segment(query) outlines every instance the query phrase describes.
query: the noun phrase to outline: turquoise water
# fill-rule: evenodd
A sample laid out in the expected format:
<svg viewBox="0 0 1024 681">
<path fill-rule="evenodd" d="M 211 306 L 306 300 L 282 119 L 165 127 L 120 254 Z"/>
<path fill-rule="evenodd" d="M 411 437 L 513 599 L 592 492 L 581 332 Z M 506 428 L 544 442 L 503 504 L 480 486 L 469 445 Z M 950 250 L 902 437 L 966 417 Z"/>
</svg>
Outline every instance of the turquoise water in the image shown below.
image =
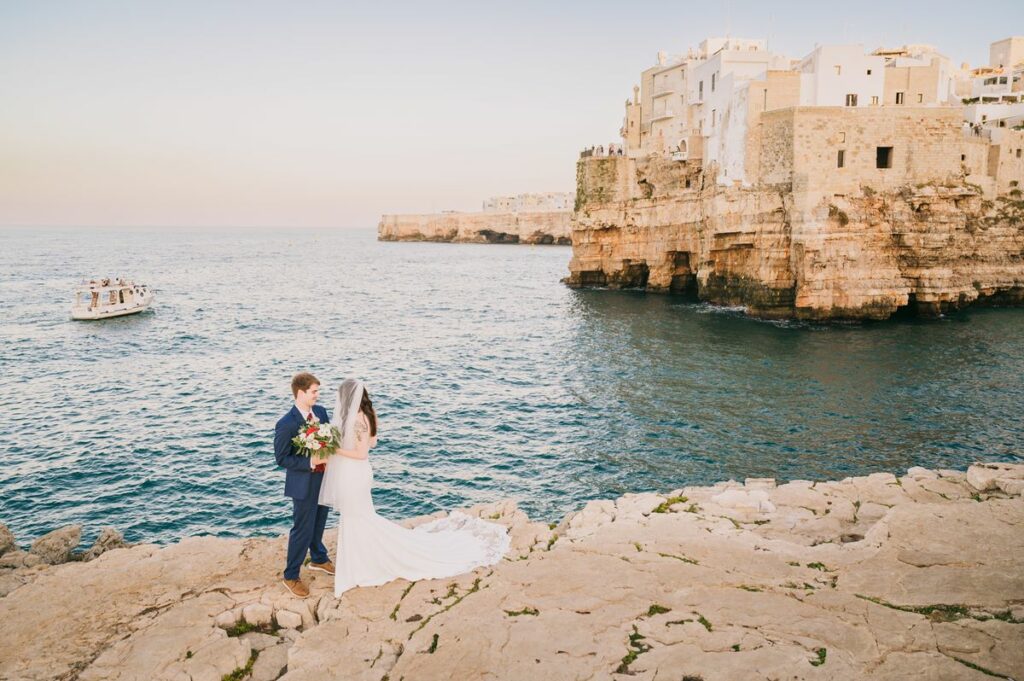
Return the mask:
<svg viewBox="0 0 1024 681">
<path fill-rule="evenodd" d="M 87 537 L 104 525 L 119 527 L 133 541 L 169 541 L 186 534 L 244 535 L 280 533 L 289 527 L 290 507 L 271 450 L 272 425 L 290 406 L 289 379 L 296 370 L 312 370 L 323 381 L 328 409 L 332 391 L 346 375 L 364 378 L 376 403 L 383 430 L 374 458 L 377 508 L 393 518 L 512 496 L 535 519 L 555 520 L 591 499 L 752 476 L 822 479 L 923 466 L 962 468 L 977 459 L 1020 461 L 1024 399 L 1024 310 L 978 310 L 935 321 L 833 326 L 757 322 L 728 311 L 643 293 L 568 290 L 558 280 L 567 274 L 569 248 L 379 243 L 371 230 L 88 230 L 0 230 L 0 517 L 23 542 L 65 523 L 84 523 Z M 99 322 L 69 321 L 71 290 L 81 276 L 125 273 L 156 288 L 158 302 L 150 313 Z"/>
</svg>

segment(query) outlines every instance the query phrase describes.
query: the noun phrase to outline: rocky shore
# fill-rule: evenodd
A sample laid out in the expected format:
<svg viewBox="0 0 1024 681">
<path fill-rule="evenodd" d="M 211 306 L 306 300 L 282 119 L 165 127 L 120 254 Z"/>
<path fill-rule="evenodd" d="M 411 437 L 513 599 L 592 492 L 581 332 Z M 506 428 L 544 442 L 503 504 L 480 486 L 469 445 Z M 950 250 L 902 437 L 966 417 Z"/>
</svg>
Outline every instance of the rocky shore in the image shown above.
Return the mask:
<svg viewBox="0 0 1024 681">
<path fill-rule="evenodd" d="M 590 502 L 554 526 L 529 520 L 510 500 L 469 510 L 510 527 L 514 548 L 501 564 L 456 578 L 357 589 L 336 600 L 329 575 L 311 574 L 312 597 L 300 601 L 286 592 L 277 579 L 286 539 L 192 537 L 170 546 L 124 546 L 112 531 L 88 552 L 76 555 L 79 528 L 63 528 L 21 551 L 6 527 L 0 533 L 0 679 L 154 680 L 199 681 L 364 679 L 378 681 L 449 679 L 722 679 L 1024 679 L 1024 465 L 978 463 L 964 472 L 912 468 L 904 475 L 879 474 L 830 482 L 747 480 Z"/>
</svg>

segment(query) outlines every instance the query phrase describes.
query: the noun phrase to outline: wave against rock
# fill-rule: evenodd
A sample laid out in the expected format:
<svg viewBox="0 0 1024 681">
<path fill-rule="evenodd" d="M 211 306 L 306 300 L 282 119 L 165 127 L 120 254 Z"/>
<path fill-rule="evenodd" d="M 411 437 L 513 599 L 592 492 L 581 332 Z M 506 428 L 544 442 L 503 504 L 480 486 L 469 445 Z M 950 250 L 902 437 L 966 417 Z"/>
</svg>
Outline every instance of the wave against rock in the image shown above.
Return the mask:
<svg viewBox="0 0 1024 681">
<path fill-rule="evenodd" d="M 220 679 L 227 674 L 262 680 L 491 678 L 713 680 L 782 678 L 823 679 L 975 679 L 1024 678 L 1024 465 L 978 464 L 965 472 L 912 469 L 903 477 L 881 474 L 822 483 L 754 479 L 590 502 L 554 527 L 531 521 L 509 501 L 473 508 L 468 512 L 509 526 L 513 550 L 500 564 L 457 578 L 356 589 L 335 600 L 328 575 L 312 573 L 312 597 L 296 600 L 277 582 L 286 539 L 189 538 L 163 549 L 149 544 L 108 551 L 93 561 L 6 570 L 23 582 L 0 600 L 0 679 Z"/>
</svg>

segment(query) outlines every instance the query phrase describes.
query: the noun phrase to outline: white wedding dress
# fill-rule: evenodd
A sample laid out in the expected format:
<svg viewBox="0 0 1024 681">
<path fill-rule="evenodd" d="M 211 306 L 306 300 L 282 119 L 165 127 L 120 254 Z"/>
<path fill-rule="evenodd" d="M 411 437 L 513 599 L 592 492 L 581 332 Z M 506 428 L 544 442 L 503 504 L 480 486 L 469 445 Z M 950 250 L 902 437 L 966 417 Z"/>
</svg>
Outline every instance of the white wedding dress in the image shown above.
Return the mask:
<svg viewBox="0 0 1024 681">
<path fill-rule="evenodd" d="M 479 567 L 498 563 L 509 549 L 510 541 L 506 527 L 455 511 L 444 518 L 431 521 L 412 529 L 405 528 L 377 514 L 372 501 L 373 472 L 368 458 L 357 459 L 337 454 L 329 458 L 320 496 L 320 504 L 334 507 L 341 512 L 336 565 L 335 594 L 339 598 L 345 591 L 358 586 L 375 586 L 400 578 L 411 580 L 443 578 L 465 573 Z M 355 431 L 355 451 L 364 456 L 376 443 L 376 437 L 369 436 L 369 424 L 362 412 L 357 412 L 349 422 Z M 336 412 L 346 413 L 352 407 L 340 397 Z M 363 387 L 359 384 L 358 397 L 354 397 L 357 404 Z M 346 430 L 342 427 L 344 450 Z M 344 383 L 338 393 L 347 387 Z"/>
</svg>

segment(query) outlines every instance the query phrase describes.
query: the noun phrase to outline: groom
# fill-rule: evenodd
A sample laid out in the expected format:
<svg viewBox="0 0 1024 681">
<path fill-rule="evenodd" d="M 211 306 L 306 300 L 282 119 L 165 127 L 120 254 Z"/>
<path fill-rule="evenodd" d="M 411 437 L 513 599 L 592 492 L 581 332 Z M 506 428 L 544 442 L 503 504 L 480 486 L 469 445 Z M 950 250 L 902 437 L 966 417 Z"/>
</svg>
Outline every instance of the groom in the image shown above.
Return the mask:
<svg viewBox="0 0 1024 681">
<path fill-rule="evenodd" d="M 293 408 L 276 423 L 274 445 L 277 464 L 286 469 L 285 495 L 293 499 L 293 525 L 289 534 L 287 562 L 283 577 L 284 584 L 296 597 L 305 598 L 310 594 L 308 586 L 300 580 L 300 568 L 308 552 L 312 558 L 308 568 L 335 575 L 335 568 L 322 541 L 329 508 L 318 504 L 319 494 L 327 457 L 301 457 L 291 442 L 305 423 L 315 417 L 324 424 L 330 420 L 326 409 L 316 405 L 319 395 L 320 383 L 313 374 L 302 372 L 293 377 L 291 387 L 295 402 Z"/>
</svg>

